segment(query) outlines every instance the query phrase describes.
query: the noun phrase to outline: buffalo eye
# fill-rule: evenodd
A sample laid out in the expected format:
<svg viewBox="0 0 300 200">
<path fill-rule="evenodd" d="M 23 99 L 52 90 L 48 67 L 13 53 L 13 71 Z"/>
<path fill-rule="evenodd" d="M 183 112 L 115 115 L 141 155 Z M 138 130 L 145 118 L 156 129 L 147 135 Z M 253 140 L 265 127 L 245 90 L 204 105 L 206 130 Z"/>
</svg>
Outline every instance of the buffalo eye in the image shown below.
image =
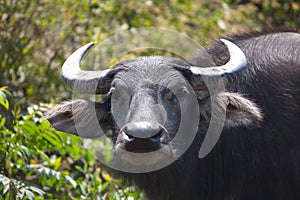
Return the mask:
<svg viewBox="0 0 300 200">
<path fill-rule="evenodd" d="M 186 87 L 182 87 L 178 89 L 176 93 L 176 97 L 181 101 L 183 100 L 185 96 L 189 93 L 188 89 Z"/>
<path fill-rule="evenodd" d="M 123 86 L 119 87 L 121 86 L 116 87 L 118 86 L 112 86 L 109 92 L 111 96 L 111 100 L 114 102 L 115 102 L 122 99 L 123 100 L 127 98 L 129 98 L 130 95 L 128 89 L 127 91 L 126 87 Z"/>
<path fill-rule="evenodd" d="M 114 87 L 111 87 L 110 91 L 109 92 L 110 96 L 111 94 L 111 99 L 114 103 L 115 102 L 119 99 L 119 94 L 118 90 Z"/>
<path fill-rule="evenodd" d="M 167 89 L 163 92 L 163 99 L 167 101 L 173 101 L 174 97 L 175 99 L 173 92 L 171 90 Z"/>
<path fill-rule="evenodd" d="M 180 88 L 176 90 L 175 89 L 175 93 L 169 89 L 166 89 L 163 94 L 163 99 L 170 102 L 174 103 L 174 104 L 178 102 L 179 101 L 183 101 L 185 97 L 189 92 L 187 88 L 186 87 L 182 87 Z"/>
</svg>

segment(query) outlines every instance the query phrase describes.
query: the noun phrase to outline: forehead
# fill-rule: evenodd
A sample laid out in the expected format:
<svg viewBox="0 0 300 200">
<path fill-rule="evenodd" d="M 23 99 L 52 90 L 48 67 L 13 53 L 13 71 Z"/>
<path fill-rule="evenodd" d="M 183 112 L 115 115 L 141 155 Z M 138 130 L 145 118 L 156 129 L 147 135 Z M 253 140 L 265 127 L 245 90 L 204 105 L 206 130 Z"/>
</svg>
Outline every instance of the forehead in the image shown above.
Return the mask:
<svg viewBox="0 0 300 200">
<path fill-rule="evenodd" d="M 174 68 L 180 66 L 189 66 L 189 64 L 182 60 L 174 58 L 169 58 L 158 56 L 153 56 L 149 57 L 141 57 L 137 59 L 124 61 L 114 67 L 119 67 L 121 66 L 126 69 L 117 73 L 114 78 L 113 85 L 124 84 L 128 85 L 132 87 L 136 87 L 141 86 L 147 84 L 156 84 L 163 85 L 167 86 L 175 84 L 184 84 L 185 80 L 183 76 Z"/>
</svg>

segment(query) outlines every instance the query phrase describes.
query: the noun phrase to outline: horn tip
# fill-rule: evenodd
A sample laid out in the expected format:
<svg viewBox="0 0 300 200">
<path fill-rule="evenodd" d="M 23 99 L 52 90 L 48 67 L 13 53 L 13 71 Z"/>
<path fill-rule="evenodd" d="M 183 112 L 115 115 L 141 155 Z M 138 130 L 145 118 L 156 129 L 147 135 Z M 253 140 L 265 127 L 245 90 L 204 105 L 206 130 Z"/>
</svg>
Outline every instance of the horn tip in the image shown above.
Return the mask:
<svg viewBox="0 0 300 200">
<path fill-rule="evenodd" d="M 220 41 L 222 41 L 224 44 L 233 43 L 229 41 L 229 40 L 221 38 Z"/>
<path fill-rule="evenodd" d="M 89 49 L 96 44 L 94 43 L 96 42 L 90 42 L 84 46 L 88 47 L 86 48 Z"/>
<path fill-rule="evenodd" d="M 95 43 L 93 42 L 91 42 L 83 46 L 79 49 L 78 49 L 80 53 L 80 61 L 86 53 L 92 48 L 90 47 L 93 47 Z"/>
</svg>

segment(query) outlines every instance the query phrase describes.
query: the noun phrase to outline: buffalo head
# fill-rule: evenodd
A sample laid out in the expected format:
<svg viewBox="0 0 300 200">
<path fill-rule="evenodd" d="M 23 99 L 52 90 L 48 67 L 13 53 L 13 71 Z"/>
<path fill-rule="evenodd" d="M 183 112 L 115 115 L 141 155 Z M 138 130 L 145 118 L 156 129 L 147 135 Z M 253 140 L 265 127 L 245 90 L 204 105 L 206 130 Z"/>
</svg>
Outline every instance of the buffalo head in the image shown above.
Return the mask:
<svg viewBox="0 0 300 200">
<path fill-rule="evenodd" d="M 226 40 L 221 40 L 227 47 L 231 59 L 223 66 L 198 67 L 180 59 L 155 56 L 151 57 L 141 57 L 134 60 L 122 61 L 111 69 L 100 71 L 85 71 L 80 69 L 80 61 L 93 43 L 88 44 L 75 51 L 66 61 L 62 69 L 62 77 L 65 83 L 77 92 L 88 94 L 104 94 L 101 103 L 92 102 L 88 100 L 78 99 L 58 105 L 49 112 L 47 118 L 55 129 L 87 138 L 99 137 L 111 130 L 115 155 L 120 157 L 127 162 L 133 165 L 151 165 L 159 161 L 165 156 L 175 157 L 182 154 L 184 150 L 183 146 L 192 141 L 195 134 L 205 134 L 211 118 L 218 119 L 224 114 L 225 121 L 224 128 L 239 126 L 252 126 L 262 119 L 261 113 L 256 104 L 237 93 L 216 90 L 208 92 L 208 88 L 214 88 L 214 84 L 220 80 L 224 81 L 226 87 L 236 84 L 239 75 L 247 65 L 246 58 L 241 49 L 234 44 Z M 215 109 L 211 109 L 212 102 L 214 102 Z M 135 157 L 131 155 L 137 153 Z"/>
</svg>

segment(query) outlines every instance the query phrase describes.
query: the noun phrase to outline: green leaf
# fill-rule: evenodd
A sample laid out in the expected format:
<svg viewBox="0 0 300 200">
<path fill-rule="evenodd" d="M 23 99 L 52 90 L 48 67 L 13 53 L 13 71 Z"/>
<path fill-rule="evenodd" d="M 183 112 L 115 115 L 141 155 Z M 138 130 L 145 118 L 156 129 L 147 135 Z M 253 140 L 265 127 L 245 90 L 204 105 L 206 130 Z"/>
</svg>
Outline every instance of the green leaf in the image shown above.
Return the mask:
<svg viewBox="0 0 300 200">
<path fill-rule="evenodd" d="M 24 120 L 20 122 L 22 123 L 18 125 L 18 129 L 19 128 L 25 132 L 26 134 L 31 135 L 29 134 L 34 134 L 39 132 L 38 126 L 33 122 L 29 120 Z"/>
<path fill-rule="evenodd" d="M 60 179 L 60 172 L 56 171 L 46 167 L 42 167 L 38 169 L 37 170 L 38 175 L 40 175 L 44 173 L 45 174 L 47 178 L 55 177 L 57 181 L 58 180 Z"/>
<path fill-rule="evenodd" d="M 7 98 L 5 93 L 3 93 L 5 92 L 0 90 L 0 104 L 3 106 L 8 110 L 9 108 L 9 102 Z"/>
<path fill-rule="evenodd" d="M 60 149 L 62 148 L 62 141 L 58 134 L 55 132 L 47 132 L 41 135 L 41 136 L 50 143 L 57 148 Z"/>
<path fill-rule="evenodd" d="M 38 194 L 40 196 L 44 196 L 47 194 L 37 186 L 36 185 L 31 183 L 27 181 L 21 180 L 20 181 L 16 180 L 16 182 L 19 188 L 19 191 L 20 195 L 25 197 L 29 199 L 34 199 L 35 196 L 34 193 Z"/>
<path fill-rule="evenodd" d="M 67 182 L 69 182 L 73 187 L 74 188 L 78 187 L 77 186 L 77 184 L 75 180 L 70 177 L 71 176 L 66 175 L 65 177 Z"/>
<path fill-rule="evenodd" d="M 53 158 L 52 156 L 50 160 L 51 162 L 51 166 L 52 166 L 54 170 L 58 170 L 61 164 L 62 158 L 62 157 L 53 156 Z"/>
<path fill-rule="evenodd" d="M 104 183 L 99 185 L 99 192 L 102 192 L 109 186 L 110 182 L 106 182 Z"/>
<path fill-rule="evenodd" d="M 42 156 L 42 157 L 47 163 L 48 164 L 51 162 L 50 159 L 46 153 L 45 155 L 45 152 L 35 147 L 35 151 L 36 151 L 38 155 Z"/>
<path fill-rule="evenodd" d="M 1 112 L 0 116 L 1 116 L 0 118 L 4 118 L 5 120 L 5 125 L 8 129 L 13 130 L 13 125 L 14 117 L 13 113 L 9 110 L 7 110 L 1 103 L 0 106 L 0 114 Z"/>
<path fill-rule="evenodd" d="M 1 114 L 0 116 L 0 128 L 4 126 L 6 121 L 7 120 L 3 117 L 2 116 Z"/>
<path fill-rule="evenodd" d="M 10 178 L 7 177 L 1 174 L 0 175 L 0 189 L 2 186 L 2 190 L 0 190 L 0 195 L 3 196 L 9 191 L 10 187 Z"/>
</svg>

